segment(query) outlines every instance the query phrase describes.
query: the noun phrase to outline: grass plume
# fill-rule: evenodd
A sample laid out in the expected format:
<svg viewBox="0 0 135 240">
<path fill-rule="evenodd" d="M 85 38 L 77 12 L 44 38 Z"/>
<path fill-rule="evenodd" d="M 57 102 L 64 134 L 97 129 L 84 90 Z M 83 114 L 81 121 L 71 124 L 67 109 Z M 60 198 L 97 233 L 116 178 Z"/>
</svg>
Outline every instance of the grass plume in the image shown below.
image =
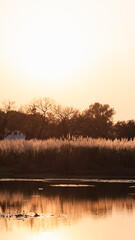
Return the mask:
<svg viewBox="0 0 135 240">
<path fill-rule="evenodd" d="M 4 140 L 0 141 L 0 176 L 10 176 L 16 174 L 18 177 L 21 173 L 28 176 L 31 174 L 48 175 L 53 174 L 57 176 L 98 176 L 117 176 L 124 177 L 129 176 L 134 177 L 135 169 L 135 139 L 128 141 L 127 139 L 117 140 L 119 139 L 111 140 L 101 139 L 83 138 L 81 137 L 77 139 L 69 136 L 69 139 L 59 139 L 37 140 Z"/>
</svg>

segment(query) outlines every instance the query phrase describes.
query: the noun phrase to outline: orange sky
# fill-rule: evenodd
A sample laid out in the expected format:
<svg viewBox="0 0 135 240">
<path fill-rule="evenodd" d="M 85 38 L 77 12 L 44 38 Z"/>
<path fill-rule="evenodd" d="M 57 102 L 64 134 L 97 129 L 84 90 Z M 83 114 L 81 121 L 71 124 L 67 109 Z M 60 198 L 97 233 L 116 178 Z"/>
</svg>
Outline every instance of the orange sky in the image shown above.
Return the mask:
<svg viewBox="0 0 135 240">
<path fill-rule="evenodd" d="M 135 16 L 134 12 L 135 6 L 135 0 L 129 0 L 61 0 L 1 0 L 0 5 L 0 101 L 6 99 L 15 100 L 17 104 L 26 104 L 34 98 L 43 97 L 49 97 L 62 104 L 79 108 L 82 110 L 86 108 L 94 102 L 107 103 L 116 110 L 116 120 L 122 120 L 135 119 L 135 21 Z"/>
</svg>

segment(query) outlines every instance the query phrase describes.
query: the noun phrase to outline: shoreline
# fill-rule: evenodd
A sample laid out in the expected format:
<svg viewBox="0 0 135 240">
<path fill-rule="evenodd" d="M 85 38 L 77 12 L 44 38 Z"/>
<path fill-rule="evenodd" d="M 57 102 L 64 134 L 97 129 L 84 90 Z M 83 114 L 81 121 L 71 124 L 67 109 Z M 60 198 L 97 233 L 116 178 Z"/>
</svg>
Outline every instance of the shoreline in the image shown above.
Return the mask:
<svg viewBox="0 0 135 240">
<path fill-rule="evenodd" d="M 118 176 L 94 175 L 88 176 L 90 175 L 78 175 L 74 176 L 74 175 L 69 176 L 63 175 L 49 175 L 43 174 L 45 175 L 37 174 L 28 174 L 30 175 L 24 174 L 15 175 L 17 174 L 12 174 L 10 175 L 0 175 L 0 182 L 3 181 L 37 181 L 41 182 L 58 181 L 63 182 L 70 181 L 68 182 L 74 181 L 79 183 L 80 182 L 85 182 L 83 183 L 90 182 L 123 182 L 121 181 L 126 182 L 127 181 L 133 182 L 131 181 L 135 182 L 135 176 Z"/>
</svg>

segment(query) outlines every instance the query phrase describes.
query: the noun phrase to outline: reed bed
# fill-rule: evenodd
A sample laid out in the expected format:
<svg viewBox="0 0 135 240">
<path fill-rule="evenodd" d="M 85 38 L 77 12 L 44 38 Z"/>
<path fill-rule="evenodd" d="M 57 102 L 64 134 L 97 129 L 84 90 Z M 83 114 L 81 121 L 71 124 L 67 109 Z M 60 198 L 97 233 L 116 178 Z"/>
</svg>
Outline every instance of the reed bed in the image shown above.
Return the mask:
<svg viewBox="0 0 135 240">
<path fill-rule="evenodd" d="M 69 175 L 90 175 L 121 176 L 135 176 L 135 139 L 129 141 L 126 139 L 119 140 L 117 139 L 113 140 L 107 139 L 109 140 L 98 138 L 99 139 L 86 138 L 78 137 L 80 138 L 70 137 L 69 135 L 68 139 L 59 139 L 37 140 L 4 140 L 0 141 L 0 177 L 4 173 L 22 174 L 26 173 L 29 174 L 33 173 L 44 174 Z"/>
<path fill-rule="evenodd" d="M 129 150 L 135 150 L 135 139 L 131 140 L 125 139 L 120 139 L 122 140 L 116 139 L 112 140 L 110 139 L 96 138 L 98 139 L 78 137 L 80 138 L 70 137 L 72 138 L 64 139 L 56 139 L 54 138 L 46 140 L 36 140 L 38 139 L 30 140 L 4 140 L 0 141 L 0 151 L 4 153 L 12 152 L 12 151 L 20 153 L 24 153 L 29 150 L 33 151 L 34 152 L 38 152 L 43 151 L 47 149 L 56 149 L 60 150 L 63 146 L 91 148 L 97 147 L 101 149 L 101 148 L 108 149 L 113 149 L 117 151 L 124 149 Z"/>
</svg>

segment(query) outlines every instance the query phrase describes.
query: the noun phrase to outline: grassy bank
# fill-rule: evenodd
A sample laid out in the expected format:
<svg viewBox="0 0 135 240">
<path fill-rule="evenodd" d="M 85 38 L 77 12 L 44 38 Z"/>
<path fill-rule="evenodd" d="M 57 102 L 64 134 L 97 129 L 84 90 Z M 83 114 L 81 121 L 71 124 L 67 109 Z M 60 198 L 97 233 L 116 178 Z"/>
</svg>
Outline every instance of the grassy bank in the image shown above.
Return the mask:
<svg viewBox="0 0 135 240">
<path fill-rule="evenodd" d="M 120 141 L 116 139 L 114 141 L 102 139 L 80 138 L 79 139 L 59 140 L 54 139 L 50 139 L 45 141 L 35 140 L 31 140 L 27 141 L 23 140 L 18 140 L 12 141 L 6 140 L 0 141 L 0 177 L 24 176 L 31 177 L 62 176 L 97 176 L 102 177 L 106 176 L 111 177 L 115 176 L 118 177 L 135 177 L 135 140 L 128 141 L 124 139 Z"/>
</svg>

